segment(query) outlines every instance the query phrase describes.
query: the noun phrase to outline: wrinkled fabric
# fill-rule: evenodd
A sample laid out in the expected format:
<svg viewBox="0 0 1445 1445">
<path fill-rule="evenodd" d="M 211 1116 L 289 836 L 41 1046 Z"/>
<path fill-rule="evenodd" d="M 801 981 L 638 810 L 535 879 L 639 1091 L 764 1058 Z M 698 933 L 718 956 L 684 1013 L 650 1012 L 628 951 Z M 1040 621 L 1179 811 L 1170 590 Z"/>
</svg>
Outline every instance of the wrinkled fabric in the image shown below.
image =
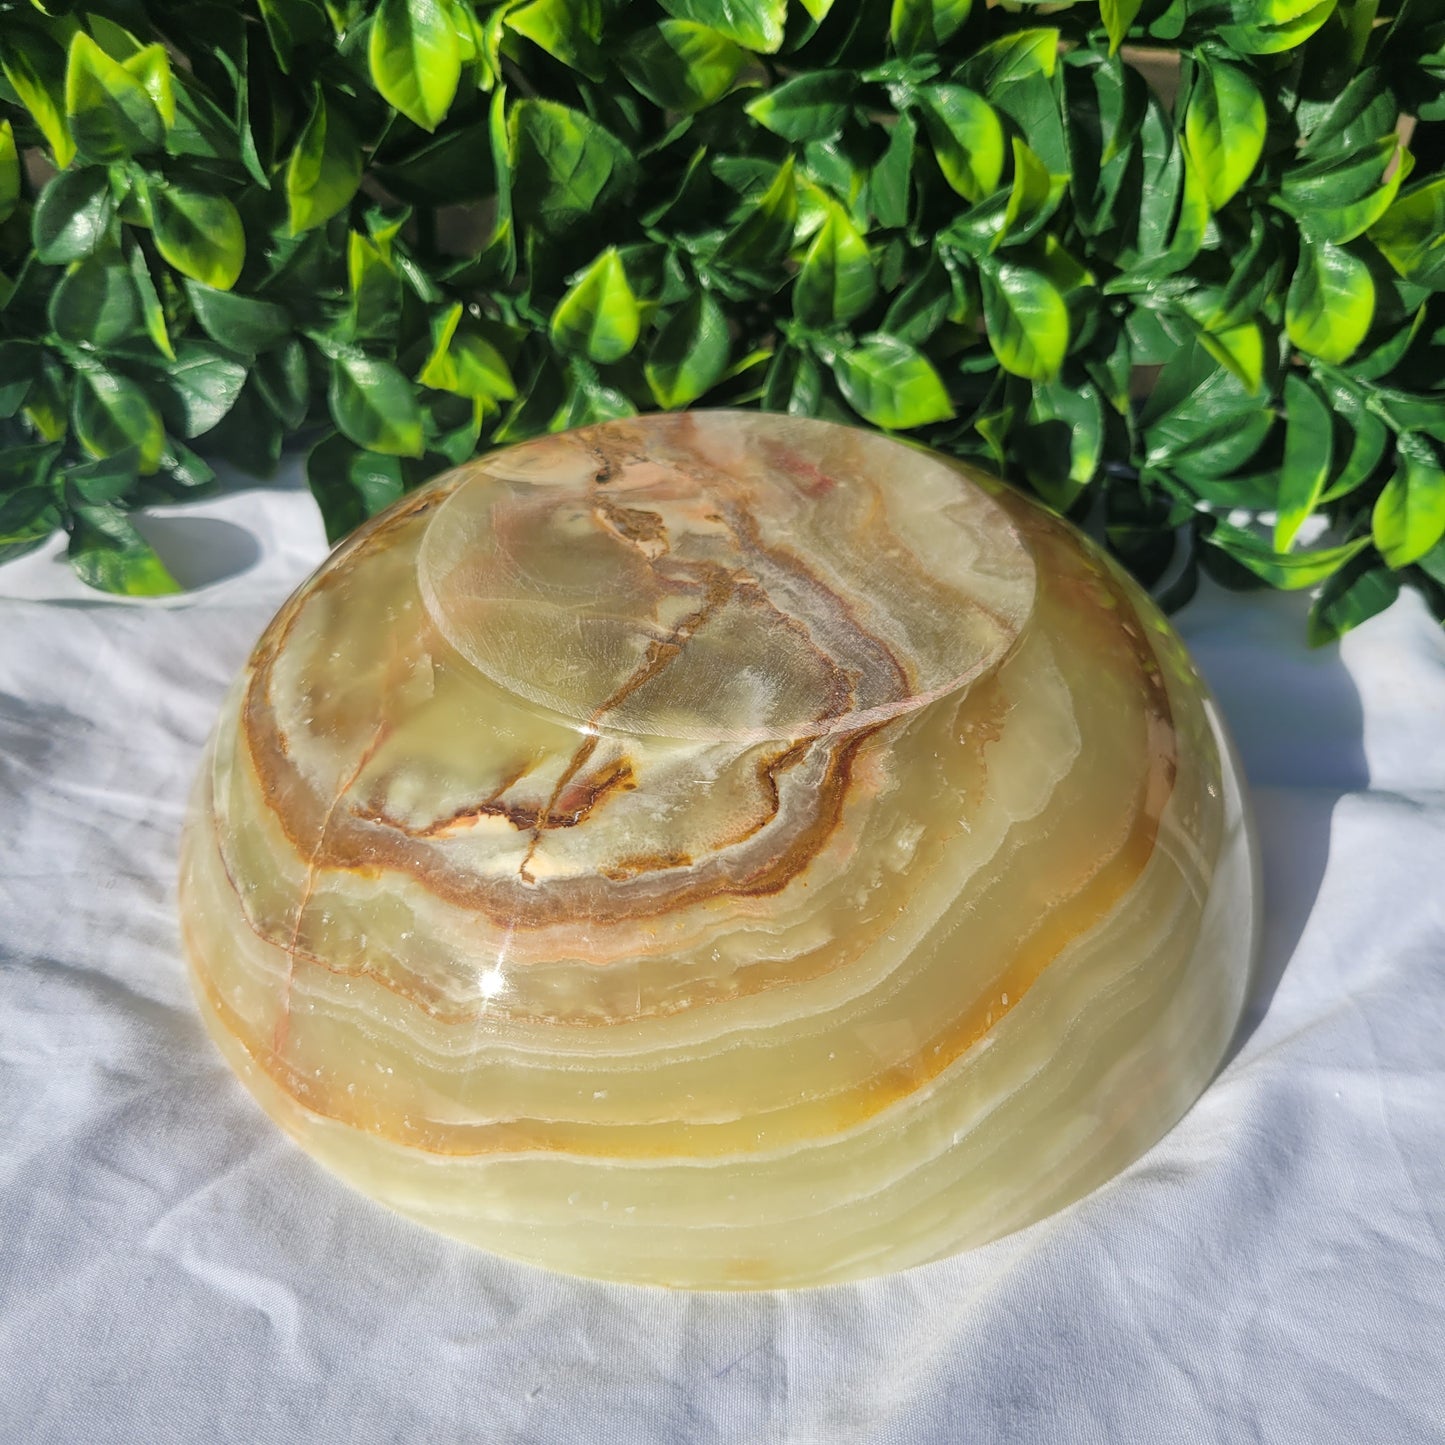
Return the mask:
<svg viewBox="0 0 1445 1445">
<path fill-rule="evenodd" d="M 1445 1433 L 1445 640 L 1413 595 L 1330 650 L 1305 650 L 1302 599 L 1205 591 L 1177 619 L 1231 722 L 1252 785 L 1267 889 L 1263 956 L 1245 1022 L 1221 1073 L 1179 1127 L 1120 1178 L 1057 1216 L 970 1255 L 857 1286 L 743 1296 L 695 1295 L 584 1283 L 496 1259 L 432 1235 L 354 1194 L 311 1163 L 263 1117 L 204 1036 L 183 971 L 175 917 L 174 861 L 187 791 L 223 691 L 271 613 L 326 551 L 312 501 L 297 488 L 232 493 L 149 524 L 196 591 L 159 604 L 105 600 L 74 582 L 53 547 L 0 570 L 0 1440 L 35 1442 L 461 1441 L 830 1445 L 834 1442 L 1440 1442 Z"/>
</svg>

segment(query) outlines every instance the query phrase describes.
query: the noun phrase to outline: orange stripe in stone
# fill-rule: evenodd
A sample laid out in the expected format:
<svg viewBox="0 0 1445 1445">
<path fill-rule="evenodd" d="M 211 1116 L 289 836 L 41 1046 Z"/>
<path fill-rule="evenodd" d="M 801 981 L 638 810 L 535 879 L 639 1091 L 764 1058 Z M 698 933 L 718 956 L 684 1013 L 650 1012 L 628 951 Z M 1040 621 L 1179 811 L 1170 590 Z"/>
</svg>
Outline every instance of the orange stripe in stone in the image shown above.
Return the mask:
<svg viewBox="0 0 1445 1445">
<path fill-rule="evenodd" d="M 616 1159 L 707 1158 L 786 1147 L 835 1135 L 904 1102 L 980 1042 L 1006 1013 L 1014 1008 L 1070 943 L 1102 922 L 1133 887 L 1154 851 L 1161 815 L 1172 791 L 1177 759 L 1165 678 L 1143 627 L 1129 627 L 1123 644 L 1132 657 L 1131 673 L 1140 689 L 1147 728 L 1148 766 L 1139 784 L 1128 829 L 1104 858 L 1096 855 L 1015 951 L 1010 964 L 986 992 L 945 1023 L 906 1060 L 829 1097 L 751 1117 L 746 1123 L 609 1125 L 528 1119 L 449 1127 L 419 1120 L 413 1108 L 410 1126 L 382 1101 L 317 1096 L 315 1079 L 303 1077 L 262 1045 L 247 1043 L 230 1008 L 196 969 L 215 1015 L 280 1087 L 318 1112 L 422 1150 L 446 1155 L 502 1155 L 537 1151 Z M 1065 528 L 1029 518 L 1028 530 L 1041 570 L 1078 627 L 1115 637 L 1111 615 L 1121 608 L 1133 611 L 1126 589 L 1107 569 L 1064 561 Z"/>
</svg>

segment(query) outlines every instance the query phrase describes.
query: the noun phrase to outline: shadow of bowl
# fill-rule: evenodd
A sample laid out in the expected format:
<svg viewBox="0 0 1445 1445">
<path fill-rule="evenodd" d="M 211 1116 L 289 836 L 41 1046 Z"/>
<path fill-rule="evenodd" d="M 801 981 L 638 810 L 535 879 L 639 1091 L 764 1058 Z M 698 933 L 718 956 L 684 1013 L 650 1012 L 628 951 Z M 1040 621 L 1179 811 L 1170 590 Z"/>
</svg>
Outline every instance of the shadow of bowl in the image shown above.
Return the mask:
<svg viewBox="0 0 1445 1445">
<path fill-rule="evenodd" d="M 1289 595 L 1239 597 L 1209 585 L 1175 618 L 1230 727 L 1249 785 L 1262 868 L 1263 924 L 1259 954 L 1242 1020 L 1222 1067 L 1241 1051 L 1264 1018 L 1310 919 L 1328 864 L 1334 809 L 1343 795 L 1369 787 L 1369 769 L 1363 745 L 1364 715 L 1358 691 L 1336 645 L 1313 650 L 1304 644 L 1307 598 Z"/>
</svg>

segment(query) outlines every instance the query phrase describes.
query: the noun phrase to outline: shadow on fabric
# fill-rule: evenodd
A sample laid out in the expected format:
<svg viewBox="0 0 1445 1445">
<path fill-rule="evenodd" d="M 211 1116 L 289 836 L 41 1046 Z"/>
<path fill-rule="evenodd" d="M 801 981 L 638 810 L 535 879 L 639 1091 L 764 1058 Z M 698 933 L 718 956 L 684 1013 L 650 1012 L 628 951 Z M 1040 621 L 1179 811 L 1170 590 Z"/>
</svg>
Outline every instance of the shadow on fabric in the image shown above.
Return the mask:
<svg viewBox="0 0 1445 1445">
<path fill-rule="evenodd" d="M 1263 920 L 1260 954 L 1243 1017 L 1221 1068 L 1228 1066 L 1264 1018 L 1314 908 L 1329 858 L 1332 816 L 1340 797 L 1369 787 L 1370 780 L 1364 745 L 1364 715 L 1359 693 L 1336 645 L 1311 651 L 1305 643 L 1306 598 L 1298 596 L 1230 595 L 1213 588 L 1175 619 L 1220 706 L 1237 746 L 1249 786 L 1258 833 L 1263 889 Z"/>
<path fill-rule="evenodd" d="M 156 516 L 137 514 L 133 519 L 137 528 L 154 548 L 183 589 L 191 590 L 211 585 L 239 575 L 254 567 L 260 559 L 261 551 L 256 537 L 242 527 L 220 519 L 180 515 Z"/>
</svg>

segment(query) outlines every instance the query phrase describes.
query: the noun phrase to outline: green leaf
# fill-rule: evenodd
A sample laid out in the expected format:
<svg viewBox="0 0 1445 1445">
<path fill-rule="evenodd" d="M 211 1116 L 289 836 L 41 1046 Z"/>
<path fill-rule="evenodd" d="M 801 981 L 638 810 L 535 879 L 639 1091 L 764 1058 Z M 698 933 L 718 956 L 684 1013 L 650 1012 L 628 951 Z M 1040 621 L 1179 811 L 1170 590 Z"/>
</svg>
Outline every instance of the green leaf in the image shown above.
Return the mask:
<svg viewBox="0 0 1445 1445">
<path fill-rule="evenodd" d="M 174 87 L 176 120 L 167 137 L 166 150 L 171 156 L 195 158 L 212 163 L 238 159 L 246 165 L 247 138 L 236 136 L 236 118 L 230 115 L 183 74 Z"/>
<path fill-rule="evenodd" d="M 382 359 L 350 354 L 338 357 L 332 365 L 328 399 L 331 414 L 340 432 L 359 446 L 393 456 L 420 457 L 424 449 L 421 413 L 414 387 L 394 365 Z"/>
<path fill-rule="evenodd" d="M 200 493 L 211 489 L 216 479 L 215 469 L 195 452 L 171 437 L 161 460 L 161 470 L 165 475 L 168 483 L 186 493 Z"/>
<path fill-rule="evenodd" d="M 606 78 L 597 44 L 601 33 L 602 17 L 598 0 L 531 0 L 519 7 L 508 9 L 503 16 L 507 28 L 523 36 L 563 64 L 599 82 Z"/>
<path fill-rule="evenodd" d="M 1253 23 L 1223 27 L 1219 32 L 1220 38 L 1232 49 L 1243 54 L 1275 54 L 1297 49 L 1325 23 L 1336 8 L 1337 0 L 1320 0 L 1279 23 Z"/>
<path fill-rule="evenodd" d="M 121 62 L 124 71 L 137 80 L 150 98 L 167 131 L 174 125 L 176 117 L 175 89 L 168 55 L 163 44 L 154 43 L 137 50 Z"/>
<path fill-rule="evenodd" d="M 1260 0 L 1256 3 L 1251 3 L 1247 0 L 1233 0 L 1236 16 L 1242 11 L 1242 17 L 1250 23 L 1270 27 L 1276 27 L 1292 23 L 1311 14 L 1317 6 L 1317 0 Z"/>
<path fill-rule="evenodd" d="M 176 594 L 182 589 L 150 545 L 143 539 L 126 516 L 114 505 L 86 505 L 74 508 L 74 523 L 67 556 L 77 575 L 90 586 L 112 594 L 143 597 Z"/>
<path fill-rule="evenodd" d="M 368 209 L 364 214 L 363 221 L 370 240 L 384 264 L 392 267 L 396 259 L 396 242 L 412 217 L 410 208 L 394 208 L 377 206 Z M 357 282 L 353 268 L 353 253 L 348 249 L 348 272 L 353 288 Z M 494 94 L 492 108 L 501 109 L 496 104 L 497 98 Z"/>
<path fill-rule="evenodd" d="M 1100 11 L 1109 41 L 1109 53 L 1112 57 L 1117 53 L 1142 7 L 1142 0 L 1100 0 Z"/>
<path fill-rule="evenodd" d="M 703 396 L 722 379 L 729 359 L 730 339 L 725 312 L 711 294 L 699 288 L 674 312 L 652 343 L 644 368 L 647 383 L 658 405 L 668 410 L 684 407 Z"/>
<path fill-rule="evenodd" d="M 279 346 L 257 357 L 252 374 L 257 392 L 278 421 L 288 432 L 298 430 L 307 418 L 311 400 L 310 375 L 305 349 L 299 339 L 293 336 Z"/>
<path fill-rule="evenodd" d="M 985 405 L 988 409 L 979 411 L 973 418 L 973 427 L 985 444 L 991 464 L 1002 473 L 1011 463 L 1012 437 L 1019 408 L 1010 396 L 1008 387 L 1000 391 L 1004 399 L 1000 405 L 997 400 L 999 392 L 992 393 Z"/>
<path fill-rule="evenodd" d="M 138 482 L 123 503 L 129 509 L 160 504 L 190 501 L 218 492 L 215 469 L 194 451 L 172 437 L 162 457 L 158 476 Z M 183 586 L 190 587 L 204 582 L 205 578 L 197 578 L 194 569 L 183 566 L 178 569 Z M 183 554 L 176 559 L 185 562 Z M 172 555 L 168 546 L 165 555 Z"/>
<path fill-rule="evenodd" d="M 982 296 L 989 343 L 1000 364 L 1011 373 L 1035 381 L 1048 381 L 1058 374 L 1070 341 L 1070 320 L 1064 296 L 1052 280 L 1034 267 L 994 257 L 981 268 Z"/>
<path fill-rule="evenodd" d="M 820 414 L 824 392 L 823 372 L 816 358 L 809 352 L 785 345 L 777 350 L 770 364 L 761 402 L 763 410 L 793 415 L 814 416 Z"/>
<path fill-rule="evenodd" d="M 631 36 L 616 61 L 635 89 L 664 109 L 689 114 L 705 109 L 727 93 L 748 58 L 736 43 L 712 28 L 685 20 L 665 20 Z"/>
<path fill-rule="evenodd" d="M 1390 133 L 1352 152 L 1341 154 L 1330 153 L 1285 169 L 1280 181 L 1281 198 L 1294 213 L 1302 216 L 1317 208 L 1354 203 L 1370 195 L 1379 185 L 1398 152 L 1398 137 Z"/>
<path fill-rule="evenodd" d="M 962 27 L 971 12 L 972 0 L 892 0 L 889 34 L 893 49 L 901 56 L 909 57 L 938 50 Z"/>
<path fill-rule="evenodd" d="M 1301 244 L 1299 261 L 1287 294 L 1285 314 L 1288 337 L 1299 350 L 1333 364 L 1342 364 L 1362 343 L 1374 319 L 1376 296 L 1374 282 L 1367 264 L 1350 253 L 1326 242 L 1313 242 L 1304 237 Z"/>
<path fill-rule="evenodd" d="M 790 155 L 778 169 L 765 191 L 749 206 L 747 214 L 725 237 L 718 251 L 719 259 L 725 263 L 761 266 L 778 260 L 791 246 L 798 215 L 798 201 L 793 159 Z"/>
<path fill-rule="evenodd" d="M 1336 68 L 1354 69 L 1360 65 L 1368 48 L 1379 10 L 1379 0 L 1339 0 L 1332 17 L 1338 24 L 1331 37 L 1340 50 L 1333 57 Z"/>
<path fill-rule="evenodd" d="M 33 514 L 29 504 L 12 506 L 9 500 L 16 492 L 37 489 L 49 493 L 53 492 L 55 465 L 64 450 L 57 442 L 8 447 L 0 456 L 0 497 L 7 499 L 0 502 L 0 538 L 9 539 L 15 527 L 25 525 Z"/>
<path fill-rule="evenodd" d="M 450 392 L 432 392 L 422 398 L 422 433 L 428 452 L 435 452 L 456 467 L 474 457 L 481 434 L 481 423 L 488 410 L 487 405 Z"/>
<path fill-rule="evenodd" d="M 246 241 L 240 215 L 231 201 L 174 181 L 149 187 L 156 247 L 164 259 L 185 276 L 221 291 L 229 290 L 238 279 L 245 261 Z"/>
<path fill-rule="evenodd" d="M 400 498 L 407 487 L 403 461 L 395 456 L 386 456 L 354 446 L 342 436 L 333 433 L 316 445 L 309 454 L 306 467 L 309 486 L 321 510 L 328 541 L 334 544 Z"/>
<path fill-rule="evenodd" d="M 339 109 L 328 105 L 323 91 L 317 90 L 313 108 L 286 167 L 285 185 L 289 214 L 289 229 L 293 236 L 321 225 L 348 205 L 360 184 L 363 157 L 355 135 Z"/>
<path fill-rule="evenodd" d="M 1251 461 L 1274 429 L 1275 413 L 1251 401 L 1248 411 L 1223 410 L 1217 415 L 1187 407 L 1182 414 L 1166 416 L 1147 429 L 1146 463 L 1164 465 L 1187 478 L 1195 492 L 1211 500 L 1219 494 L 1213 484 L 1219 477 L 1227 477 Z M 1277 478 L 1271 474 L 1267 501 L 1261 501 L 1260 508 L 1272 504 L 1277 494 Z"/>
<path fill-rule="evenodd" d="M 602 125 L 583 113 L 555 103 L 531 99 L 514 102 L 508 116 L 513 205 L 520 216 L 550 234 L 558 234 L 594 220 L 603 211 L 630 194 L 637 176 L 637 163 L 628 149 Z"/>
<path fill-rule="evenodd" d="M 101 504 L 119 499 L 138 484 L 135 449 L 129 448 L 113 456 L 67 466 L 63 473 L 66 491 L 72 498 L 88 504 Z"/>
<path fill-rule="evenodd" d="M 488 110 L 488 139 L 496 190 L 491 234 L 476 259 L 476 263 L 494 284 L 508 285 L 514 279 L 517 266 L 517 246 L 513 212 L 513 175 L 511 161 L 512 144 L 507 119 L 507 95 L 505 86 L 498 84 L 492 95 Z"/>
<path fill-rule="evenodd" d="M 497 444 L 509 444 L 543 434 L 565 424 L 562 419 L 575 386 L 573 378 L 549 353 L 494 431 L 492 441 Z"/>
<path fill-rule="evenodd" d="M 1140 424 L 1147 429 L 1171 419 L 1187 419 L 1191 425 L 1228 421 L 1231 425 L 1260 409 L 1236 378 L 1218 365 L 1197 342 L 1197 335 L 1189 334 L 1171 347 L 1170 354 L 1140 409 Z"/>
<path fill-rule="evenodd" d="M 632 350 L 639 336 L 641 313 L 616 247 L 609 247 L 595 258 L 556 305 L 548 327 L 553 344 L 563 351 L 581 352 L 600 365 L 616 362 Z"/>
<path fill-rule="evenodd" d="M 142 389 L 127 377 L 102 369 L 88 369 L 76 373 L 72 401 L 72 422 L 77 439 L 89 454 L 98 457 L 109 457 L 130 447 L 137 448 L 137 467 L 143 476 L 157 471 L 164 447 L 164 431 L 160 417 Z"/>
<path fill-rule="evenodd" d="M 1196 62 L 1194 83 L 1190 89 L 1182 127 L 1190 158 L 1199 169 L 1209 207 L 1216 212 L 1224 207 L 1246 183 L 1260 161 L 1268 129 L 1264 100 L 1248 74 L 1234 65 L 1201 57 Z"/>
<path fill-rule="evenodd" d="M 1256 212 L 1250 219 L 1249 238 L 1241 251 L 1230 248 L 1227 257 L 1229 276 L 1223 288 L 1202 286 L 1182 303 L 1187 311 L 1209 327 L 1233 326 L 1256 318 L 1280 289 L 1284 273 L 1284 251 L 1278 231 L 1264 212 Z"/>
<path fill-rule="evenodd" d="M 976 261 L 999 247 L 1011 192 L 1000 190 L 981 203 L 965 209 L 962 214 L 935 234 L 935 240 L 943 256 L 956 258 L 959 252 Z"/>
<path fill-rule="evenodd" d="M 995 249 L 1002 244 L 1018 244 L 1032 238 L 1055 211 L 1065 192 L 1065 181 L 1061 178 L 1056 181 L 1029 147 L 1015 137 L 1011 141 L 1014 164 L 1014 175 L 1002 223 L 989 249 Z"/>
<path fill-rule="evenodd" d="M 1370 538 L 1361 537 L 1342 545 L 1301 552 L 1277 553 L 1251 533 L 1219 521 L 1207 539 L 1257 576 L 1280 590 L 1304 590 L 1323 582 L 1368 546 Z"/>
<path fill-rule="evenodd" d="M 877 283 L 869 248 L 845 209 L 830 198 L 827 203 L 827 218 L 813 240 L 794 284 L 793 311 L 805 324 L 820 327 L 849 322 L 867 310 L 877 293 Z"/>
<path fill-rule="evenodd" d="M 1152 156 L 1140 142 L 1140 134 L 1148 109 L 1149 91 L 1141 75 L 1116 57 L 1097 65 L 1070 64 L 1063 70 L 1062 83 L 1067 119 L 1065 130 L 1069 181 L 1082 230 L 1102 238 L 1107 249 L 1117 250 L 1125 235 L 1112 239 L 1120 227 L 1126 232 L 1137 229 L 1130 213 L 1140 198 L 1139 191 L 1153 179 L 1145 173 Z"/>
<path fill-rule="evenodd" d="M 502 48 L 505 42 L 503 16 L 494 11 L 485 25 L 471 4 L 451 3 L 449 8 L 459 39 L 464 78 L 474 80 L 480 92 L 495 94 L 502 86 Z"/>
<path fill-rule="evenodd" d="M 287 309 L 279 304 L 215 289 L 188 279 L 183 285 L 195 318 L 202 330 L 216 342 L 243 356 L 252 356 L 275 345 L 292 331 L 292 318 Z"/>
<path fill-rule="evenodd" d="M 442 0 L 381 0 L 368 42 L 368 64 L 374 86 L 389 103 L 423 129 L 433 132 L 449 111 L 457 90 L 462 69 L 459 37 Z"/>
<path fill-rule="evenodd" d="M 105 53 L 114 60 L 121 61 L 133 55 L 140 49 L 141 43 L 133 34 L 118 22 L 100 14 L 90 14 L 86 19 L 86 26 L 91 36 Z M 69 34 L 81 27 L 72 24 Z"/>
<path fill-rule="evenodd" d="M 272 49 L 283 72 L 290 73 L 296 49 L 319 44 L 332 37 L 331 23 L 320 0 L 259 0 L 259 8 Z"/>
<path fill-rule="evenodd" d="M 1346 244 L 1364 234 L 1385 214 L 1393 202 L 1408 168 L 1402 164 L 1380 188 L 1360 201 L 1335 207 L 1327 206 L 1318 207 L 1301 218 L 1301 227 L 1316 237 L 1338 244 Z M 1408 152 L 1402 152 L 1402 159 L 1408 159 Z"/>
<path fill-rule="evenodd" d="M 910 186 L 916 130 L 915 121 L 906 113 L 899 116 L 888 133 L 888 143 L 882 154 L 869 170 L 860 200 L 881 227 L 902 228 L 909 220 Z"/>
<path fill-rule="evenodd" d="M 132 245 L 128 263 L 140 308 L 143 326 L 155 346 L 169 361 L 176 358 L 169 332 L 165 311 L 158 294 L 143 251 L 138 245 Z"/>
<path fill-rule="evenodd" d="M 1417 564 L 1423 573 L 1442 587 L 1445 587 L 1445 544 L 1441 544 L 1419 559 Z"/>
<path fill-rule="evenodd" d="M 1107 332 L 1096 339 L 1083 363 L 1086 372 L 1097 388 L 1105 404 L 1121 417 L 1131 414 L 1130 394 L 1134 375 L 1133 353 L 1126 326 L 1115 325 L 1112 329 L 1112 342 L 1107 341 Z"/>
<path fill-rule="evenodd" d="M 1156 95 L 1147 92 L 1144 96 L 1136 145 L 1137 159 L 1128 167 L 1131 171 L 1137 166 L 1137 179 L 1129 182 L 1135 194 L 1128 204 L 1129 215 L 1123 224 L 1126 236 L 1133 244 L 1125 251 L 1131 262 L 1145 261 L 1152 267 L 1165 251 L 1178 204 L 1184 172 L 1183 151 L 1178 144 L 1173 124 Z M 1207 204 L 1200 186 L 1199 197 L 1207 212 Z"/>
<path fill-rule="evenodd" d="M 1396 599 L 1400 590 L 1400 579 L 1389 570 L 1366 555 L 1353 559 L 1329 578 L 1311 607 L 1307 628 L 1308 643 L 1312 648 L 1325 645 L 1389 607 Z"/>
<path fill-rule="evenodd" d="M 210 490 L 215 481 L 215 469 L 204 457 L 200 457 L 172 436 L 160 457 L 160 468 L 171 486 L 181 488 L 181 493 L 203 493 Z"/>
<path fill-rule="evenodd" d="M 1179 165 L 1171 131 L 1141 74 L 1116 56 L 1097 64 L 1068 64 L 1062 75 L 1069 180 L 1082 229 L 1103 239 L 1110 250 L 1139 229 L 1132 211 L 1159 187 L 1158 164 Z M 1147 142 L 1142 134 L 1147 118 L 1152 122 Z"/>
<path fill-rule="evenodd" d="M 1399 106 L 1381 70 L 1372 67 L 1354 76 L 1338 95 L 1331 97 L 1330 102 L 1307 127 L 1301 155 L 1312 159 L 1328 153 L 1346 153 L 1373 142 L 1393 131 L 1398 120 Z"/>
<path fill-rule="evenodd" d="M 859 347 L 837 354 L 832 365 L 833 373 L 847 402 L 859 415 L 876 426 L 891 429 L 906 429 L 950 419 L 955 413 L 943 383 L 931 363 L 915 347 L 891 337 L 876 335 L 864 339 Z"/>
<path fill-rule="evenodd" d="M 985 45 L 966 61 L 959 71 L 966 83 L 993 99 L 1005 87 L 1013 83 L 1038 78 L 1051 78 L 1056 68 L 1060 38 L 1058 28 L 1047 27 L 1018 30 L 1005 34 Z"/>
<path fill-rule="evenodd" d="M 924 121 L 941 171 L 950 186 L 967 200 L 975 203 L 999 188 L 1004 169 L 1006 153 L 1004 129 L 997 113 L 981 95 L 964 87 L 952 84 L 929 86 L 920 92 Z"/>
<path fill-rule="evenodd" d="M 44 543 L 61 523 L 60 509 L 55 505 L 49 488 L 36 486 L 10 493 L 0 504 L 0 563 L 25 555 Z"/>
<path fill-rule="evenodd" d="M 1207 352 L 1239 379 L 1251 394 L 1258 393 L 1262 384 L 1266 357 L 1263 332 L 1256 321 L 1247 321 L 1236 325 L 1199 329 L 1199 340 Z"/>
<path fill-rule="evenodd" d="M 1395 200 L 1370 227 L 1369 236 L 1393 268 L 1407 279 L 1414 277 L 1439 256 L 1445 243 L 1445 175 L 1413 186 Z"/>
<path fill-rule="evenodd" d="M 65 115 L 65 56 L 61 50 L 42 37 L 28 36 L 23 44 L 0 33 L 0 69 L 40 131 L 49 147 L 57 170 L 64 172 L 75 158 L 76 148 Z"/>
<path fill-rule="evenodd" d="M 388 342 L 395 336 L 402 303 L 400 278 L 375 242 L 359 232 L 351 231 L 347 240 L 347 266 L 350 296 L 349 335 L 351 340 Z"/>
<path fill-rule="evenodd" d="M 637 409 L 630 399 L 615 388 L 604 385 L 585 361 L 579 367 L 575 363 L 568 368 L 565 397 L 548 425 L 552 431 L 590 425 L 636 415 Z"/>
<path fill-rule="evenodd" d="M 44 442 L 53 442 L 63 439 L 69 430 L 68 411 L 75 389 L 55 358 L 40 351 L 38 365 L 33 365 L 28 387 L 25 394 L 22 415 Z"/>
<path fill-rule="evenodd" d="M 176 362 L 167 369 L 166 378 L 169 390 L 166 419 L 172 431 L 189 438 L 208 432 L 222 420 L 235 404 L 247 377 L 247 368 L 242 362 L 206 342 L 187 339 L 178 344 Z"/>
<path fill-rule="evenodd" d="M 139 303 L 129 269 L 117 258 L 91 257 L 71 265 L 52 293 L 49 309 L 50 325 L 58 337 L 74 344 L 106 349 L 116 346 L 140 330 L 142 323 Z"/>
<path fill-rule="evenodd" d="M 1105 414 L 1102 396 L 1091 382 L 1073 384 L 1057 379 L 1035 384 L 1026 424 L 1014 434 L 1014 449 L 1025 476 L 1049 505 L 1061 512 L 1066 511 L 1095 475 L 1102 461 L 1105 438 Z"/>
<path fill-rule="evenodd" d="M 283 437 L 282 427 L 253 379 L 249 377 L 239 396 L 224 417 L 207 435 L 206 445 L 208 453 L 225 459 L 235 467 L 256 477 L 269 477 L 274 473 L 279 459 Z"/>
<path fill-rule="evenodd" d="M 113 201 L 107 173 L 103 167 L 82 167 L 64 171 L 49 181 L 39 194 L 32 218 L 32 238 L 37 258 L 45 264 L 56 265 L 81 259 L 93 253 L 109 230 L 113 214 Z"/>
<path fill-rule="evenodd" d="M 748 50 L 765 54 L 775 53 L 782 47 L 788 0 L 661 0 L 662 8 L 674 17 L 699 23 L 715 29 Z"/>
<path fill-rule="evenodd" d="M 1390 426 L 1402 433 L 1424 431 L 1445 441 L 1445 394 L 1421 395 L 1386 386 L 1374 386 L 1365 397 L 1365 405 L 1386 420 Z M 1406 445 L 1406 437 L 1402 434 L 1399 445 Z"/>
<path fill-rule="evenodd" d="M 517 393 L 510 369 L 501 353 L 481 333 L 466 315 L 462 303 L 457 303 L 445 312 L 434 316 L 432 322 L 433 349 L 418 378 L 422 384 L 496 407 L 500 402 L 513 400 Z"/>
<path fill-rule="evenodd" d="M 787 140 L 796 142 L 829 140 L 839 135 L 850 111 L 855 85 L 853 73 L 841 70 L 809 71 L 765 92 L 745 107 L 746 112 L 764 127 Z"/>
<path fill-rule="evenodd" d="M 1330 471 L 1332 452 L 1332 427 L 1329 409 L 1311 384 L 1300 375 L 1292 372 L 1286 377 L 1284 387 L 1286 430 L 1283 462 L 1280 470 L 1274 542 L 1276 552 L 1289 552 L 1302 524 L 1318 507 Z"/>
<path fill-rule="evenodd" d="M 13 418 L 21 409 L 31 388 L 36 368 L 37 347 L 18 340 L 0 341 L 0 420 Z"/>
<path fill-rule="evenodd" d="M 1161 269 L 1166 274 L 1177 273 L 1193 262 L 1202 248 L 1211 217 L 1208 195 L 1208 185 L 1202 172 L 1187 149 L 1181 148 L 1182 180 L 1178 213 Z"/>
<path fill-rule="evenodd" d="M 1402 183 L 1409 172 L 1410 154 L 1401 148 L 1398 136 L 1390 135 L 1347 155 L 1332 155 L 1284 173 L 1277 203 L 1297 217 L 1303 230 L 1336 244 L 1347 243 L 1375 225 L 1390 209 Z M 1381 182 L 1392 165 L 1396 168 Z"/>
<path fill-rule="evenodd" d="M 121 160 L 160 148 L 166 129 L 159 111 L 142 83 L 106 54 L 86 32 L 78 29 L 71 41 L 66 72 L 65 103 L 70 132 L 82 157 L 103 162 Z"/>
<path fill-rule="evenodd" d="M 21 176 L 18 152 L 10 120 L 2 120 L 0 124 L 0 225 L 15 211 L 21 193 Z"/>
<path fill-rule="evenodd" d="M 1445 477 L 1436 458 L 1430 451 L 1401 445 L 1398 468 L 1374 504 L 1371 521 L 1373 538 L 1385 561 L 1393 568 L 1401 568 L 1421 558 L 1445 538 Z"/>
<path fill-rule="evenodd" d="M 882 331 L 904 341 L 919 345 L 930 338 L 947 319 L 954 304 L 954 291 L 951 275 L 935 253 L 909 283 L 896 295 L 885 314 Z"/>
<path fill-rule="evenodd" d="M 1352 438 L 1349 452 L 1342 466 L 1320 498 L 1322 504 L 1348 495 L 1370 478 L 1383 459 L 1390 439 L 1390 434 L 1384 423 L 1371 412 L 1362 412 L 1349 421 Z"/>
</svg>

